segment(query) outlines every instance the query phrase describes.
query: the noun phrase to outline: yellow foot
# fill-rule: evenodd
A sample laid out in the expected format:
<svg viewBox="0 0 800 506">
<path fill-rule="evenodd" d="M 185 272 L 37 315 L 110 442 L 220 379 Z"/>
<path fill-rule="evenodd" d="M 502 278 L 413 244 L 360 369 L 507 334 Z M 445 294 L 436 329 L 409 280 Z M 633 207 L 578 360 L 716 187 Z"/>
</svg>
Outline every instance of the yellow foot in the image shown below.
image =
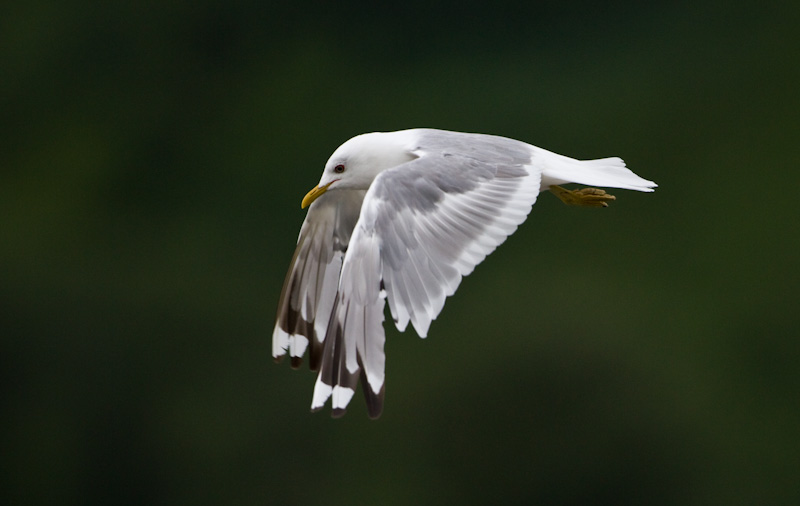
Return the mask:
<svg viewBox="0 0 800 506">
<path fill-rule="evenodd" d="M 612 201 L 616 199 L 613 195 L 606 193 L 604 190 L 596 188 L 585 188 L 578 190 L 569 190 L 559 186 L 554 185 L 549 187 L 550 191 L 563 202 L 568 205 L 591 207 L 608 207 L 608 201 Z"/>
</svg>

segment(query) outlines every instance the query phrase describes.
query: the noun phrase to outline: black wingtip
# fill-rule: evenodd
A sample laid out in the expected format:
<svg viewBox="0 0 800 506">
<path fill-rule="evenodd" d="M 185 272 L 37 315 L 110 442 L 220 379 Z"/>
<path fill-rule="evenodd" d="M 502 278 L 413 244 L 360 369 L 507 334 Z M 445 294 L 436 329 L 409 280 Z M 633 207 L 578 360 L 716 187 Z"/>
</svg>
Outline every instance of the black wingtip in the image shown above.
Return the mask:
<svg viewBox="0 0 800 506">
<path fill-rule="evenodd" d="M 369 418 L 373 420 L 377 420 L 381 416 L 383 409 L 383 390 L 382 388 L 380 394 L 371 396 L 367 396 L 366 401 L 367 409 Z M 368 385 L 365 390 L 369 389 Z"/>
<path fill-rule="evenodd" d="M 331 413 L 331 417 L 337 419 L 343 417 L 346 413 L 346 409 L 342 408 L 334 408 Z"/>
<path fill-rule="evenodd" d="M 309 369 L 313 371 L 319 371 L 321 365 L 324 347 L 324 343 L 319 341 L 315 336 L 309 339 L 311 342 L 309 348 Z"/>
<path fill-rule="evenodd" d="M 291 359 L 291 366 L 293 369 L 297 369 L 301 367 L 303 361 L 302 357 L 296 356 L 292 356 Z"/>
<path fill-rule="evenodd" d="M 373 392 L 367 380 L 365 371 L 362 367 L 361 372 L 361 383 L 369 418 L 375 420 L 381 416 L 383 408 L 385 393 L 385 381 L 377 393 Z"/>
</svg>

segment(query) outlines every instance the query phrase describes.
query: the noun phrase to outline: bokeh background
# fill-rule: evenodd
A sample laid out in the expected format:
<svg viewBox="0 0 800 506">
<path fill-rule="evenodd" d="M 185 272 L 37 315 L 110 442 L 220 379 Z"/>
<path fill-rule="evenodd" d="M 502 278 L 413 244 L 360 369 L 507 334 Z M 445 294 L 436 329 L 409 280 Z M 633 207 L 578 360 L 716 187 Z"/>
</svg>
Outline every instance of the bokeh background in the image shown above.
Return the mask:
<svg viewBox="0 0 800 506">
<path fill-rule="evenodd" d="M 797 3 L 680 2 L 291 2 L 257 1 L 95 2 L 31 0 L 0 7 L 0 393 L 0 491 L 2 504 L 431 504 L 800 504 L 800 338 L 798 334 L 798 172 L 800 9 Z M 270 339 L 279 292 L 304 213 L 298 205 L 335 147 L 357 133 L 421 126 L 506 135 L 581 159 L 621 155 L 637 173 L 660 184 L 654 195 L 622 191 L 606 210 L 573 209 L 544 194 L 524 226 L 462 283 L 425 340 L 388 328 L 386 409 L 379 421 L 369 421 L 359 393 L 343 420 L 309 412 L 314 374 L 271 361 Z"/>
</svg>

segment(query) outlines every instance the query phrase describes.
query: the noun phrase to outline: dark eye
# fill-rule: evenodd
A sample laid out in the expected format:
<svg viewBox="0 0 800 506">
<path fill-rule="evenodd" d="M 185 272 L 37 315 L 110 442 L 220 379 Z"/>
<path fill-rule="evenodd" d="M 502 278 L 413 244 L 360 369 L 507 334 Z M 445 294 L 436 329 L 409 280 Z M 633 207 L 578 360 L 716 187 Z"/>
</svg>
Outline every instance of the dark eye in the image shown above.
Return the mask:
<svg viewBox="0 0 800 506">
<path fill-rule="evenodd" d="M 342 164 L 338 164 L 340 165 L 336 165 L 333 170 L 334 170 L 335 173 L 343 173 L 345 170 L 345 166 Z"/>
</svg>

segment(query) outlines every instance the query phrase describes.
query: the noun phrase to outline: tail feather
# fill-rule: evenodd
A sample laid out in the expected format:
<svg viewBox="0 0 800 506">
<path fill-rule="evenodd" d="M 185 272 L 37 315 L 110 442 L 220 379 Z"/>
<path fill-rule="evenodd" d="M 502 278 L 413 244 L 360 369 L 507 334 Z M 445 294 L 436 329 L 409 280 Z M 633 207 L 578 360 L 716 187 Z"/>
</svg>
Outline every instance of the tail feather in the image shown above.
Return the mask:
<svg viewBox="0 0 800 506">
<path fill-rule="evenodd" d="M 609 187 L 633 190 L 651 193 L 658 184 L 640 177 L 627 168 L 622 158 L 614 157 L 590 160 L 578 160 L 561 155 L 539 148 L 535 148 L 535 159 L 539 160 L 543 168 L 542 177 L 542 190 L 546 190 L 551 185 L 557 185 L 569 183 L 576 183 L 589 186 Z"/>
</svg>

